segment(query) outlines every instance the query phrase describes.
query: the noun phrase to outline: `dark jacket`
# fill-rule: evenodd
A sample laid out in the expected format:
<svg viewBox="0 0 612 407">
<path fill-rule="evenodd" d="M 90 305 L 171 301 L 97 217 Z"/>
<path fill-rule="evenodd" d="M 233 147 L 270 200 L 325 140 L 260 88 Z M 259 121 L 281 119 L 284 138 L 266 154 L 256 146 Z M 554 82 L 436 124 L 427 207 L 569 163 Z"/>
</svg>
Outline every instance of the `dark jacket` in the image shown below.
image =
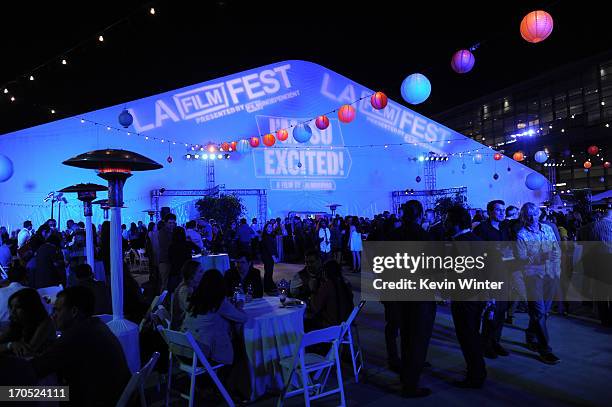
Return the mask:
<svg viewBox="0 0 612 407">
<path fill-rule="evenodd" d="M 55 372 L 65 385 L 70 386 L 70 401 L 67 405 L 82 406 L 114 406 L 118 400 L 131 376 L 124 353 L 123 349 L 117 338 L 101 320 L 95 317 L 91 317 L 77 323 L 69 329 L 44 353 L 31 361 L 38 378 L 43 378 Z"/>
<path fill-rule="evenodd" d="M 241 280 L 240 274 L 237 269 L 233 268 L 227 270 L 224 277 L 226 282 L 227 296 L 229 297 L 233 296 L 234 290 L 239 283 L 241 283 L 244 291 L 246 292 L 248 285 L 251 284 L 253 288 L 253 298 L 259 298 L 263 297 L 263 285 L 260 271 L 257 268 L 251 267 L 244 280 Z"/>
</svg>

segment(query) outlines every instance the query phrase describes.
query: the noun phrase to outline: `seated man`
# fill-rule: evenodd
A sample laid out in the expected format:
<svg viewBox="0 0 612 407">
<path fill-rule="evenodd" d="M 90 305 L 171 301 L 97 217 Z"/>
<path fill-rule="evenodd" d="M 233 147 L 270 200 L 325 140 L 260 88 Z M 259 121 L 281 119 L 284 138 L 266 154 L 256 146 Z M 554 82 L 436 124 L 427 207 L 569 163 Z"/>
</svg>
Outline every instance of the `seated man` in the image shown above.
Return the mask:
<svg viewBox="0 0 612 407">
<path fill-rule="evenodd" d="M 305 253 L 305 268 L 295 274 L 291 281 L 290 290 L 290 294 L 292 297 L 307 301 L 310 297 L 317 289 L 322 276 L 322 267 L 319 253 L 316 249 L 311 249 Z"/>
<path fill-rule="evenodd" d="M 243 289 L 246 293 L 249 283 L 252 287 L 253 291 L 253 298 L 259 298 L 263 297 L 263 285 L 260 270 L 254 267 L 253 266 L 251 258 L 249 254 L 245 252 L 240 252 L 237 257 L 234 266 L 225 273 L 225 277 L 227 292 L 227 296 L 231 297 L 237 285 L 241 283 Z"/>
<path fill-rule="evenodd" d="M 47 351 L 30 361 L 39 380 L 55 372 L 63 384 L 70 387 L 70 403 L 76 406 L 110 406 L 116 404 L 131 376 L 122 347 L 117 338 L 101 320 L 93 316 L 95 297 L 87 287 L 75 286 L 60 292 L 54 305 L 53 318 L 62 335 Z"/>
<path fill-rule="evenodd" d="M 77 265 L 74 272 L 76 281 L 74 285 L 79 286 L 84 286 L 90 289 L 94 295 L 95 300 L 94 311 L 94 315 L 105 314 L 112 314 L 110 294 L 109 289 L 104 282 L 98 281 L 94 279 L 92 269 L 88 263 Z"/>
</svg>

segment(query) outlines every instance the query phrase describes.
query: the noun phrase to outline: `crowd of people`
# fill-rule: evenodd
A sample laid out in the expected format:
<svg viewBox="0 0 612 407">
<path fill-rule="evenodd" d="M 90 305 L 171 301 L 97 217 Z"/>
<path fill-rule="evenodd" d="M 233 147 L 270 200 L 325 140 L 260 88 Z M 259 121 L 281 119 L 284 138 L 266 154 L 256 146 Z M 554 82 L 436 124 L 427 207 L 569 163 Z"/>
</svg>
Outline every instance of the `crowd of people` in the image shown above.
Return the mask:
<svg viewBox="0 0 612 407">
<path fill-rule="evenodd" d="M 472 217 L 464 206 L 452 206 L 441 216 L 414 200 L 404 203 L 398 215 L 385 212 L 370 219 L 351 216 L 340 217 L 272 219 L 260 226 L 254 218 L 250 225 L 245 218 L 224 228 L 213 220 L 195 220 L 178 227 L 175 214 L 168 213 L 162 221 L 145 226 L 140 222 L 123 228 L 124 252 L 143 249 L 148 259 L 148 282 L 140 287 L 126 264 L 124 271 L 124 315 L 138 324 L 145 316 L 151 298 L 165 290 L 172 294 L 166 305 L 172 308 L 171 328 L 191 332 L 210 360 L 239 368 L 245 357 L 240 345 L 240 328 L 248 318 L 235 294 L 240 287 L 252 298 L 278 294 L 273 265 L 281 259 L 305 264 L 289 281 L 289 295 L 307 303 L 304 324 L 306 332 L 343 323 L 354 307 L 353 290 L 342 271 L 360 272 L 362 241 L 516 241 L 521 267 L 512 271 L 516 289 L 524 292 L 525 303 L 495 297 L 477 301 L 451 301 L 450 310 L 467 367 L 466 379 L 456 383 L 458 387 L 482 388 L 487 375 L 484 359 L 510 355 L 500 342 L 504 325 L 521 306 L 530 314 L 525 341 L 544 363 L 555 364 L 561 360 L 553 353 L 547 326 L 554 290 L 558 290 L 564 255 L 562 240 L 612 241 L 612 210 L 607 210 L 599 219 L 583 219 L 577 214 L 548 213 L 528 202 L 519 209 L 496 199 Z M 96 281 L 92 268 L 86 263 L 84 224 L 68 221 L 63 232 L 52 218 L 33 232 L 32 222 L 24 221 L 22 229 L 8 234 L 6 228 L 0 228 L 0 262 L 6 275 L 0 286 L 0 366 L 21 366 L 20 375 L 11 377 L 8 370 L 0 367 L 0 377 L 8 383 L 35 384 L 55 373 L 61 383 L 71 384 L 71 398 L 86 405 L 93 400 L 116 400 L 130 376 L 120 343 L 95 315 L 110 313 L 109 266 L 110 223 L 106 222 L 93 232 L 96 258 L 104 263 L 105 281 Z M 389 367 L 400 374 L 404 397 L 423 397 L 430 391 L 419 386 L 419 378 L 424 367 L 439 300 L 433 296 L 429 301 L 395 302 L 385 301 L 385 336 Z M 223 273 L 216 269 L 204 270 L 193 254 L 226 251 L 232 260 L 230 269 Z M 154 328 L 141 336 L 143 358 L 165 347 Z M 65 288 L 58 294 L 51 317 L 37 289 L 61 285 Z M 610 302 L 598 304 L 603 324 L 612 324 Z M 259 258 L 263 264 L 263 273 L 253 265 Z M 559 312 L 567 312 L 567 304 L 560 303 Z M 539 242 L 537 250 L 528 242 Z M 224 377 L 236 377 L 229 370 Z M 241 399 L 249 395 L 234 394 Z"/>
</svg>

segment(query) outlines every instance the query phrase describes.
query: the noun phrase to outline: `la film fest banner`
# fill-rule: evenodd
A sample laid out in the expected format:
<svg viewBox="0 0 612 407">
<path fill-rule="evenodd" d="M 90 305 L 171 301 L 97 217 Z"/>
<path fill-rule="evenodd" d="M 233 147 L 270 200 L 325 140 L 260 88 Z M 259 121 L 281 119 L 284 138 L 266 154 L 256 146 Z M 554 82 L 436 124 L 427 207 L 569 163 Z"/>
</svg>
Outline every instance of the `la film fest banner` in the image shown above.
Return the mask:
<svg viewBox="0 0 612 407">
<path fill-rule="evenodd" d="M 431 153 L 447 154 L 486 147 L 391 100 L 383 110 L 374 110 L 369 101 L 372 90 L 326 68 L 309 62 L 292 60 L 269 65 L 111 107 L 4 135 L 0 139 L 0 149 L 8 154 L 14 165 L 14 174 L 9 180 L 0 184 L 0 195 L 4 197 L 20 197 L 9 200 L 24 205 L 41 205 L 47 192 L 80 182 L 100 182 L 94 172 L 63 166 L 60 162 L 87 151 L 108 148 L 131 150 L 165 165 L 161 170 L 134 174 L 125 185 L 125 200 L 148 195 L 155 189 L 194 190 L 207 188 L 205 160 L 184 159 L 195 145 L 217 144 L 260 136 L 285 127 L 290 135 L 285 142 L 277 141 L 272 148 L 261 146 L 242 153 L 232 152 L 230 160 L 215 160 L 215 183 L 224 185 L 229 189 L 263 189 L 267 191 L 268 217 L 286 216 L 289 208 L 298 211 L 326 211 L 329 204 L 340 204 L 339 213 L 371 217 L 376 213 L 392 209 L 391 191 L 411 189 L 424 190 L 424 163 L 412 161 L 414 157 Z M 503 163 L 503 168 L 496 169 L 494 161 L 485 159 L 476 168 L 468 156 L 437 164 L 436 188 L 467 187 L 469 204 L 474 207 L 483 207 L 491 197 L 500 198 L 514 205 L 521 205 L 519 200 L 539 202 L 546 197 L 542 193 L 528 190 L 523 183 L 531 170 L 511 160 Z M 326 113 L 331 125 L 320 131 L 311 121 L 312 138 L 302 145 L 293 139 L 292 126 Z M 143 210 L 151 208 L 152 203 L 145 200 L 128 205 L 123 211 L 125 223 L 144 219 Z M 3 206 L 0 220 L 5 224 L 18 224 L 29 215 L 23 207 Z M 350 124 L 341 123 L 335 113 L 342 105 L 353 103 L 357 116 Z M 161 197 L 160 206 L 180 207 L 195 199 L 190 197 Z M 133 125 L 125 129 L 118 125 L 118 116 L 125 106 L 133 114 Z M 257 206 L 255 199 L 245 198 L 246 216 L 257 216 Z M 45 171 L 31 171 L 32 149 L 46 152 L 36 157 L 36 163 Z M 94 211 L 94 221 L 100 223 L 103 219 L 100 211 Z M 492 174 L 500 172 L 499 180 L 495 181 Z"/>
</svg>

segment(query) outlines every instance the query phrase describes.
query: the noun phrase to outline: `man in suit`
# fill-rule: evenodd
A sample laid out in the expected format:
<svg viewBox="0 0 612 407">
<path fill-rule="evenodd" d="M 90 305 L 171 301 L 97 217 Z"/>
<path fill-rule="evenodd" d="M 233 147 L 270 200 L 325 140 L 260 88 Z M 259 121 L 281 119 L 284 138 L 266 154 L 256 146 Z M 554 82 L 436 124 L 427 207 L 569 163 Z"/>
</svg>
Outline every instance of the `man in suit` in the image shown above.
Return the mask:
<svg viewBox="0 0 612 407">
<path fill-rule="evenodd" d="M 453 382 L 455 386 L 463 388 L 482 388 L 487 375 L 480 336 L 480 327 L 481 317 L 484 307 L 484 302 L 480 301 L 477 293 L 458 292 L 454 290 L 451 300 L 451 311 L 458 341 L 460 345 L 467 367 L 467 375 L 464 380 Z M 462 242 L 479 242 L 482 240 L 471 231 L 471 221 L 469 213 L 463 206 L 457 205 L 450 208 L 447 214 L 446 225 L 447 229 L 451 235 L 451 240 L 457 242 L 454 248 L 457 255 L 470 255 L 475 256 L 478 254 L 472 252 L 474 248 Z M 466 278 L 468 273 L 463 273 L 461 277 Z"/>
<path fill-rule="evenodd" d="M 505 319 L 505 314 L 508 308 L 507 293 L 504 297 L 495 298 L 495 305 L 493 319 L 486 318 L 483 320 L 482 339 L 484 347 L 484 356 L 488 358 L 496 358 L 499 356 L 508 356 L 509 352 L 500 344 L 501 335 Z M 487 205 L 487 210 L 489 217 L 486 221 L 481 222 L 474 230 L 475 234 L 485 241 L 498 242 L 504 242 L 510 240 L 509 232 L 503 223 L 505 212 L 505 203 L 501 200 L 492 200 Z M 500 251 L 489 254 L 495 257 L 495 268 L 503 267 L 502 254 L 500 245 Z M 498 273 L 505 270 L 496 270 Z"/>
<path fill-rule="evenodd" d="M 117 338 L 101 320 L 92 316 L 94 308 L 94 296 L 87 287 L 75 286 L 66 289 L 58 294 L 54 307 L 53 318 L 62 335 L 47 351 L 30 361 L 39 380 L 53 373 L 57 373 L 63 384 L 70 387 L 70 401 L 67 405 L 82 406 L 108 406 L 116 404 L 131 376 L 122 347 Z"/>
<path fill-rule="evenodd" d="M 402 386 L 402 396 L 408 398 L 427 397 L 431 392 L 430 388 L 419 387 L 419 379 L 426 362 L 427 352 L 433 329 L 437 307 L 432 293 L 431 301 L 408 301 L 398 302 L 400 323 L 401 349 L 401 367 L 400 378 Z M 411 199 L 402 206 L 403 220 L 401 240 L 406 241 L 426 241 L 430 240 L 428 235 L 420 225 L 423 214 L 423 208 L 421 202 Z"/>
</svg>

